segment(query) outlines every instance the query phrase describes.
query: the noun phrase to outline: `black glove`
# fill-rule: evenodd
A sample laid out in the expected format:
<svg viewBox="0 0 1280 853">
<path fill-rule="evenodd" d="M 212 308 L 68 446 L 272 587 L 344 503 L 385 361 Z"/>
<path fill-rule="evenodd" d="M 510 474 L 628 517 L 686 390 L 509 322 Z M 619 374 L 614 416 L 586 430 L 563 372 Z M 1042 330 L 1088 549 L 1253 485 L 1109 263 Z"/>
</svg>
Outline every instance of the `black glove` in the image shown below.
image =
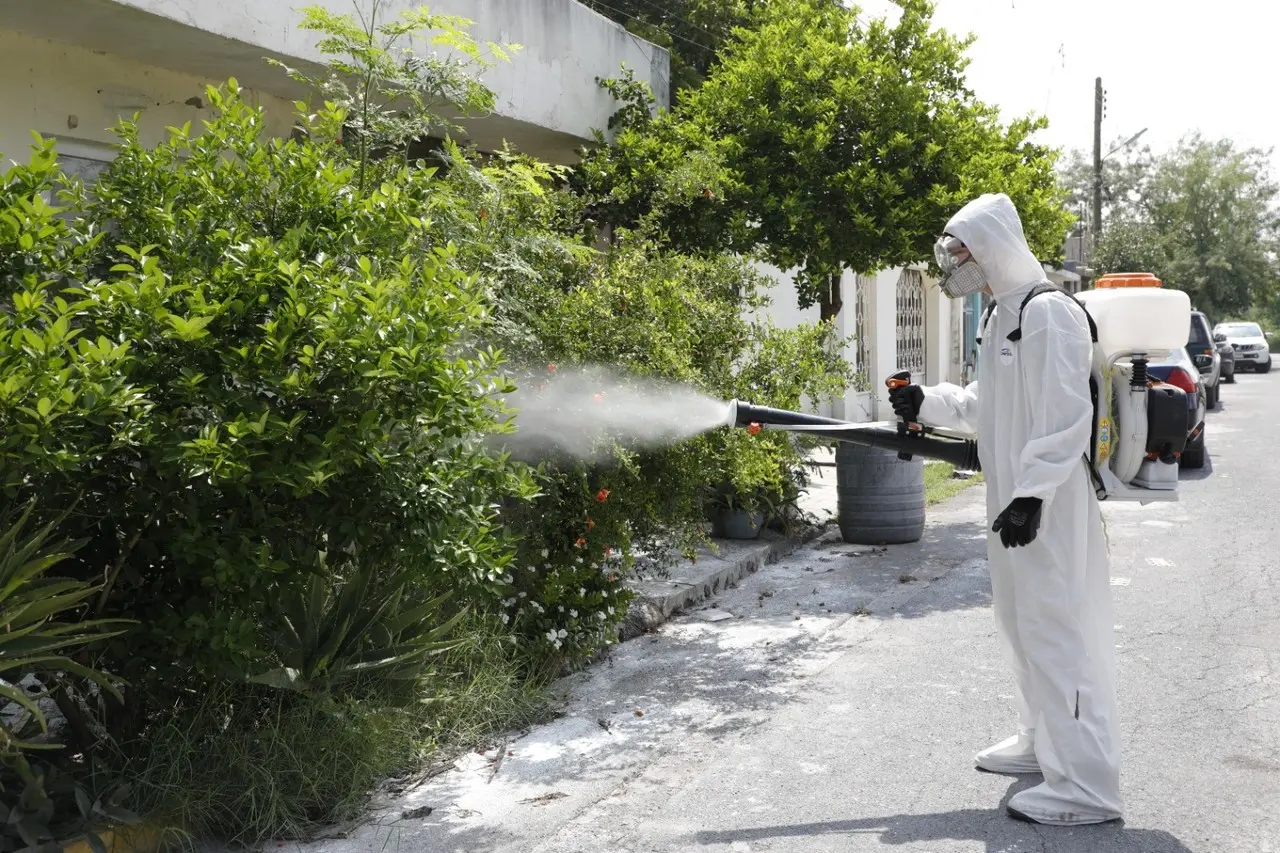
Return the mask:
<svg viewBox="0 0 1280 853">
<path fill-rule="evenodd" d="M 925 396 L 922 388 L 915 384 L 911 384 L 889 390 L 889 399 L 895 413 L 899 418 L 908 423 L 918 423 L 920 410 Z"/>
<path fill-rule="evenodd" d="M 1024 546 L 1028 545 L 1036 538 L 1041 518 L 1042 500 L 1038 498 L 1024 497 L 1015 499 L 1002 511 L 993 524 L 992 530 L 999 533 L 1002 543 L 1006 548 Z"/>
</svg>

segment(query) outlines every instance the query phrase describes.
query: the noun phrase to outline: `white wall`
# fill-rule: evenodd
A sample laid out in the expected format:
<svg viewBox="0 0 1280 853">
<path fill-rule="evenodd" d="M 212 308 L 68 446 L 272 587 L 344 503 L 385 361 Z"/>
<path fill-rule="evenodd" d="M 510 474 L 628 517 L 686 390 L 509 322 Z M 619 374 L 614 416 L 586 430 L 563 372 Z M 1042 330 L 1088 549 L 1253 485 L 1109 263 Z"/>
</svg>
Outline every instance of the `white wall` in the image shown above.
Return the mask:
<svg viewBox="0 0 1280 853">
<path fill-rule="evenodd" d="M 823 316 L 817 304 L 801 310 L 796 297 L 795 271 L 787 272 L 769 264 L 755 263 L 754 268 L 773 281 L 772 286 L 764 290 L 770 303 L 762 309 L 748 315 L 760 319 L 767 319 L 779 328 L 792 329 L 804 323 L 817 323 Z M 831 418 L 859 421 L 868 419 L 868 413 L 864 412 L 855 389 L 851 389 L 842 400 L 815 402 L 811 400 L 801 401 L 801 409 Z M 836 335 L 842 338 L 852 338 L 855 329 L 854 298 L 855 276 L 847 272 L 841 280 L 841 293 L 846 305 L 836 319 Z M 855 341 L 850 341 L 841 353 L 852 366 L 858 364 L 858 346 Z"/>
<path fill-rule="evenodd" d="M 604 129 L 616 106 L 594 79 L 619 75 L 624 63 L 650 84 L 663 104 L 670 88 L 668 52 L 634 36 L 573 0 L 436 0 L 429 5 L 432 12 L 460 15 L 476 22 L 468 30 L 479 42 L 516 42 L 524 47 L 510 62 L 497 65 L 483 79 L 498 95 L 494 114 L 465 121 L 468 139 L 489 150 L 508 140 L 521 149 L 553 162 L 572 162 L 577 148 L 591 139 L 593 128 Z M 162 68 L 195 78 L 221 81 L 234 75 L 244 86 L 290 100 L 304 96 L 303 90 L 264 60 L 270 56 L 314 72 L 322 61 L 315 34 L 299 29 L 301 3 L 260 0 L 4 0 L 0 27 L 128 60 L 139 67 Z M 48 64 L 27 64 L 14 67 L 19 76 L 0 79 L 0 88 L 22 87 L 52 69 Z M 382 16 L 388 21 L 419 0 L 383 0 Z M 335 13 L 346 14 L 355 11 L 351 0 L 318 0 Z M 434 48 L 419 43 L 414 49 L 422 54 Z"/>
<path fill-rule="evenodd" d="M 92 159 L 109 159 L 115 138 L 110 130 L 118 120 L 140 112 L 140 132 L 143 141 L 150 146 L 164 139 L 167 126 L 180 126 L 189 121 L 197 126 L 207 111 L 186 102 L 203 96 L 208 80 L 40 39 L 27 38 L 9 30 L 0 29 L 0 151 L 7 160 L 26 161 L 32 141 L 31 130 L 58 139 L 61 153 Z M 286 136 L 292 124 L 290 104 L 272 96 L 252 91 L 245 93 L 251 102 L 267 106 L 270 132 Z"/>
</svg>

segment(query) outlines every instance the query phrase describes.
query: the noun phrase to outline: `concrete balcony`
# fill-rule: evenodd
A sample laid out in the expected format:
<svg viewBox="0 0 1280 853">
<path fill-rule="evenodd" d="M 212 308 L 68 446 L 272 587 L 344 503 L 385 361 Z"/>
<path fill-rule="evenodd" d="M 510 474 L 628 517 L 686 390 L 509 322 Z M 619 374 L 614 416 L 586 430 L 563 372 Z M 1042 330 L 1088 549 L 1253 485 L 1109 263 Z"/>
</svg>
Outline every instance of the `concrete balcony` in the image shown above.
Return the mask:
<svg viewBox="0 0 1280 853">
<path fill-rule="evenodd" d="M 9 157 L 21 156 L 12 143 L 26 144 L 27 129 L 66 135 L 63 118 L 88 111 L 92 116 L 72 138 L 99 139 L 98 117 L 107 114 L 129 115 L 136 110 L 166 113 L 165 124 L 199 118 L 198 108 L 185 102 L 200 95 L 201 85 L 234 76 L 272 111 L 303 95 L 298 86 L 263 60 L 268 56 L 314 73 L 323 61 L 314 34 L 299 29 L 301 0 L 0 0 L 0 135 L 0 145 Z M 498 94 L 494 115 L 464 121 L 467 138 L 486 151 L 500 147 L 505 139 L 524 151 L 560 164 L 574 161 L 576 149 L 590 139 L 593 128 L 603 129 L 616 105 L 594 80 L 617 75 L 624 64 L 650 84 L 662 104 L 668 97 L 669 59 L 666 51 L 640 39 L 573 0 L 437 0 L 429 4 L 430 11 L 463 16 L 476 22 L 469 31 L 476 40 L 524 45 L 511 61 L 491 69 L 483 79 Z M 383 0 L 380 16 L 387 21 L 415 3 L 411 0 Z M 317 0 L 337 14 L 356 11 L 351 0 Z M 56 127 L 42 127 L 44 114 L 57 115 Z M 11 86 L 31 90 L 31 94 L 3 94 Z M 29 129 L 13 127 L 26 116 L 31 118 Z M 17 102 L 18 113 L 3 109 Z M 68 65 L 83 72 L 71 75 Z"/>
</svg>

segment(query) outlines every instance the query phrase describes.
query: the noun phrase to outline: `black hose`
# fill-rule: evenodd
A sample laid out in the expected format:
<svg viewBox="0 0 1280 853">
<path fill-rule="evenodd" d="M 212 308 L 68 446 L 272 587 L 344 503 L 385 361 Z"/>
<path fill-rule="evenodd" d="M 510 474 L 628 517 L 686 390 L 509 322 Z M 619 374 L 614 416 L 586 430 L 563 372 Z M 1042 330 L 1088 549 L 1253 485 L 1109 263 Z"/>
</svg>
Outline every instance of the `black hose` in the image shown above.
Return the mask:
<svg viewBox="0 0 1280 853">
<path fill-rule="evenodd" d="M 981 470 L 976 441 L 948 438 L 926 434 L 911 433 L 903 434 L 895 429 L 876 425 L 861 425 L 819 416 L 737 402 L 735 422 L 739 426 L 757 424 L 815 436 L 830 440 L 842 441 L 885 450 L 923 456 L 947 462 L 959 470 L 976 472 Z"/>
</svg>

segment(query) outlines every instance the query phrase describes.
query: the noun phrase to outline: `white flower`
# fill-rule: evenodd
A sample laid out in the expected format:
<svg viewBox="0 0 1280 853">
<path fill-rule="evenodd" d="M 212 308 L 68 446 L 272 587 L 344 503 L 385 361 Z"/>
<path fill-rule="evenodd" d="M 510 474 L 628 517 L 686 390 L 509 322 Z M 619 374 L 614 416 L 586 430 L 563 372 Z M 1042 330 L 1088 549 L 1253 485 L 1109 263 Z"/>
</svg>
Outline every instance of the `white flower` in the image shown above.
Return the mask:
<svg viewBox="0 0 1280 853">
<path fill-rule="evenodd" d="M 562 613 L 566 611 L 563 605 L 559 605 L 561 606 L 558 606 L 558 611 Z"/>
<path fill-rule="evenodd" d="M 563 629 L 560 629 L 557 635 L 561 638 L 567 638 L 568 634 L 567 630 Z"/>
<path fill-rule="evenodd" d="M 611 606 L 607 608 L 609 615 L 614 615 L 615 611 L 614 607 Z"/>
<path fill-rule="evenodd" d="M 554 648 L 558 650 L 561 648 L 561 641 L 557 639 L 557 640 L 554 641 Z"/>
<path fill-rule="evenodd" d="M 541 555 L 544 559 L 549 557 L 549 549 L 545 548 L 541 550 Z"/>
<path fill-rule="evenodd" d="M 585 599 L 586 593 L 585 587 L 580 587 L 579 593 L 580 597 L 584 597 Z"/>
<path fill-rule="evenodd" d="M 568 612 L 572 618 L 577 618 L 578 614 L 577 610 L 576 609 L 572 609 Z"/>
<path fill-rule="evenodd" d="M 556 633 L 554 629 L 547 631 L 547 637 L 549 641 L 556 641 Z"/>
<path fill-rule="evenodd" d="M 523 592 L 519 592 L 518 596 L 521 600 L 527 597 L 527 593 L 522 591 Z"/>
<path fill-rule="evenodd" d="M 584 563 L 584 559 L 582 557 L 578 557 L 577 559 L 576 557 L 576 563 L 580 565 Z"/>
<path fill-rule="evenodd" d="M 509 623 L 510 619 L 507 613 L 501 613 L 501 619 L 504 624 Z"/>
<path fill-rule="evenodd" d="M 599 621 L 606 621 L 606 616 L 604 612 L 597 612 L 596 615 Z"/>
</svg>

